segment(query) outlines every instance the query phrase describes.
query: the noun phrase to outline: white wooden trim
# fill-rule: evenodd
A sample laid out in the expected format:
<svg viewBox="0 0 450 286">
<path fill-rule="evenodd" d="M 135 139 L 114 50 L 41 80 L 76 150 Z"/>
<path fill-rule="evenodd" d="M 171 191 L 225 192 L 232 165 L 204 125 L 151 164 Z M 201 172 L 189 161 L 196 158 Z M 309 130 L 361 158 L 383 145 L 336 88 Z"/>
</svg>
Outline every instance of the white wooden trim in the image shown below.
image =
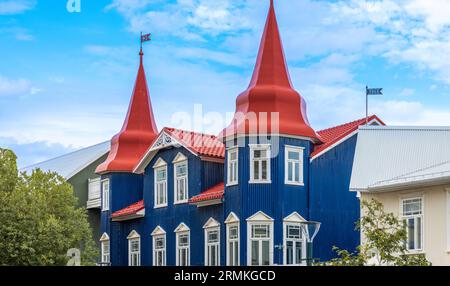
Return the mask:
<svg viewBox="0 0 450 286">
<path fill-rule="evenodd" d="M 109 241 L 110 239 L 109 235 L 105 232 L 105 234 L 104 232 L 99 240 L 100 242 L 105 241 Z"/>
<path fill-rule="evenodd" d="M 249 184 L 271 184 L 271 167 L 272 151 L 271 144 L 248 144 L 250 148 L 249 165 L 250 163 L 250 177 Z M 252 153 L 256 150 L 263 150 L 267 151 L 268 158 L 265 159 L 260 161 L 261 162 L 265 160 L 267 160 L 267 178 L 265 179 L 254 180 L 254 169 L 253 165 L 254 153 Z M 262 167 L 261 165 L 261 169 L 262 171 Z"/>
<path fill-rule="evenodd" d="M 182 232 L 186 232 L 190 231 L 190 228 L 184 223 L 180 223 L 174 231 L 176 233 Z"/>
<path fill-rule="evenodd" d="M 101 180 L 101 197 L 102 207 L 102 211 L 109 211 L 110 209 L 110 204 L 111 198 L 110 200 L 111 191 L 111 187 L 110 180 L 108 179 L 105 179 Z M 108 183 L 108 189 L 104 191 L 104 187 L 103 187 L 105 183 Z M 107 194 L 107 198 L 105 198 L 105 193 Z"/>
<path fill-rule="evenodd" d="M 292 213 L 283 219 L 284 222 L 296 223 L 305 222 L 307 221 L 297 212 L 294 212 Z"/>
<path fill-rule="evenodd" d="M 179 236 L 185 234 L 189 235 L 188 236 L 189 244 L 187 249 L 188 261 L 188 266 L 190 266 L 191 254 L 191 240 L 190 229 L 183 223 L 182 223 L 187 229 L 188 230 L 178 231 L 176 230 L 176 265 L 178 266 L 180 265 L 179 249 L 180 251 L 179 244 Z M 178 229 L 180 227 L 176 228 Z"/>
<path fill-rule="evenodd" d="M 238 254 L 238 263 L 237 267 L 241 265 L 240 260 L 240 246 L 241 246 L 240 242 L 241 236 L 240 225 L 239 218 L 238 220 L 230 221 L 227 224 L 227 220 L 225 223 L 226 223 L 226 265 L 228 266 L 232 266 L 229 255 L 230 251 L 230 228 L 233 227 L 237 227 L 237 231 L 238 237 L 236 241 L 237 242 Z M 234 215 L 233 211 L 229 216 Z"/>
<path fill-rule="evenodd" d="M 298 226 L 302 227 L 299 222 L 295 222 L 287 220 L 288 216 L 283 222 L 283 261 L 279 264 L 287 265 L 287 235 L 286 228 L 289 226 Z M 306 250 L 307 252 L 306 244 L 306 240 L 303 233 L 301 233 L 302 237 L 301 241 L 302 245 L 302 252 L 303 256 L 302 259 L 306 259 Z M 292 266 L 302 266 L 306 265 L 306 261 L 302 261 L 302 263 L 292 264 Z M 303 232 L 302 231 L 300 228 L 300 232 Z M 299 214 L 295 212 L 297 215 Z"/>
<path fill-rule="evenodd" d="M 157 229 L 160 228 L 164 233 L 152 234 L 152 253 L 153 261 L 152 265 L 155 266 L 156 266 L 157 259 L 156 254 L 156 240 L 159 238 L 163 238 L 164 240 L 164 249 L 162 249 L 164 253 L 164 257 L 163 259 L 164 261 L 163 266 L 166 266 L 167 264 L 167 239 L 165 231 L 160 227 L 158 225 Z M 155 230 L 154 233 L 156 230 L 155 228 Z"/>
<path fill-rule="evenodd" d="M 153 231 L 151 234 L 152 236 L 165 235 L 166 233 L 164 229 L 160 226 L 157 226 Z"/>
<path fill-rule="evenodd" d="M 246 219 L 249 222 L 268 222 L 273 221 L 275 220 L 263 212 L 261 211 L 259 211 L 250 217 Z"/>
<path fill-rule="evenodd" d="M 254 221 L 247 219 L 247 266 L 252 266 L 251 263 L 251 255 L 252 257 L 251 248 L 252 250 L 251 244 L 252 240 L 251 236 L 252 228 L 253 225 L 268 225 L 269 227 L 270 234 L 269 241 L 269 266 L 273 265 L 274 247 L 274 241 L 273 220 L 271 221 Z M 262 256 L 261 251 L 260 250 L 260 260 Z M 261 213 L 263 212 L 259 212 L 257 213 Z M 261 242 L 260 245 L 262 245 Z"/>
<path fill-rule="evenodd" d="M 238 223 L 240 221 L 238 217 L 234 212 L 230 212 L 230 213 L 226 219 L 225 222 L 225 224 Z"/>
<path fill-rule="evenodd" d="M 168 206 L 168 172 L 167 163 L 166 165 L 162 165 L 155 168 L 154 166 L 154 207 L 155 209 L 159 208 L 163 208 Z M 165 183 L 165 196 L 166 202 L 162 204 L 158 204 L 158 189 L 157 172 L 162 170 L 165 170 L 166 174 Z"/>
<path fill-rule="evenodd" d="M 176 163 L 180 163 L 188 160 L 188 159 L 182 152 L 178 152 L 173 161 L 171 162 L 175 164 Z"/>
<path fill-rule="evenodd" d="M 167 166 L 167 162 L 162 159 L 163 158 L 158 158 L 158 159 L 153 166 L 154 169 L 160 168 L 166 166 Z"/>
<path fill-rule="evenodd" d="M 137 252 L 138 256 L 138 265 L 135 266 L 141 266 L 141 242 L 140 235 L 134 230 L 128 235 L 127 240 L 128 238 L 128 265 L 131 266 L 132 257 L 131 248 L 131 243 L 136 240 L 138 241 L 139 251 Z"/>
<path fill-rule="evenodd" d="M 285 158 L 284 162 L 285 168 L 285 174 L 284 178 L 285 182 L 286 185 L 303 186 L 304 186 L 304 165 L 305 167 L 304 152 L 305 148 L 297 146 L 285 145 Z M 289 152 L 298 152 L 299 154 L 299 182 L 291 181 L 288 180 L 288 156 Z"/>
<path fill-rule="evenodd" d="M 446 218 L 447 226 L 446 224 L 447 230 L 447 252 L 450 252 L 450 188 L 446 188 L 446 197 L 447 201 L 446 214 Z"/>
<path fill-rule="evenodd" d="M 211 217 L 211 218 L 207 219 L 209 220 L 203 225 L 204 230 L 205 229 L 219 227 L 220 227 L 220 223 L 218 221 Z"/>
<path fill-rule="evenodd" d="M 212 227 L 205 227 L 204 225 L 204 265 L 207 266 L 220 266 L 221 263 L 220 262 L 221 258 L 220 251 L 221 246 L 220 241 L 221 243 L 220 234 L 220 224 Z M 217 257 L 218 265 L 209 265 L 208 260 L 208 255 L 210 255 L 208 249 L 209 246 L 208 241 L 208 232 L 210 232 L 211 231 L 217 231 L 218 233 L 218 246 L 217 244 L 218 250 L 218 255 Z M 207 221 L 213 220 L 216 222 L 218 222 L 211 218 Z"/>
<path fill-rule="evenodd" d="M 421 219 L 422 217 L 421 224 L 421 248 L 419 249 L 412 250 L 408 250 L 408 253 L 413 254 L 420 254 L 424 253 L 425 249 L 425 214 L 424 209 L 425 211 L 425 197 L 423 193 L 417 194 L 419 193 L 411 193 L 409 194 L 402 194 L 399 201 L 400 205 L 399 213 L 401 220 L 402 220 L 409 217 L 408 216 L 404 216 L 403 211 L 403 202 L 408 200 L 421 199 Z"/>
<path fill-rule="evenodd" d="M 227 162 L 226 166 L 227 174 L 227 186 L 234 186 L 239 184 L 239 148 L 236 146 L 235 146 L 227 149 Z M 230 179 L 230 153 L 232 152 L 236 152 L 236 180 L 231 182 Z"/>
<path fill-rule="evenodd" d="M 189 199 L 189 162 L 186 157 L 186 160 L 179 161 L 174 164 L 173 166 L 174 170 L 173 175 L 174 185 L 174 203 L 175 205 L 188 203 Z M 185 175 L 186 184 L 185 188 L 186 196 L 185 200 L 177 200 L 177 166 L 182 165 L 182 164 L 186 164 L 186 177 Z"/>
</svg>

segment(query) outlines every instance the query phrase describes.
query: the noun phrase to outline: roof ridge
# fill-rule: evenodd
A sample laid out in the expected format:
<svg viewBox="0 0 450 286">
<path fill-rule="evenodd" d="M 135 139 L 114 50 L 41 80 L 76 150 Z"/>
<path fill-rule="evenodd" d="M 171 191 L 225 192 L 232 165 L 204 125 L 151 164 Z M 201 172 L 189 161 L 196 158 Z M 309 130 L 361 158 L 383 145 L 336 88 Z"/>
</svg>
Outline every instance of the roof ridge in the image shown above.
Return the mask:
<svg viewBox="0 0 450 286">
<path fill-rule="evenodd" d="M 26 166 L 20 169 L 21 170 L 29 169 L 35 166 L 36 166 L 52 161 L 80 152 L 85 150 L 91 148 L 107 143 L 109 143 L 109 140 L 89 146 L 78 149 L 65 154 L 60 155 L 40 162 L 35 163 L 31 165 Z"/>
<path fill-rule="evenodd" d="M 318 131 L 318 133 L 329 131 L 335 129 L 346 126 L 351 125 L 355 123 L 359 122 L 366 119 L 366 117 L 365 117 L 363 118 L 362 118 L 349 122 L 338 125 L 321 130 Z M 376 114 L 369 116 L 369 122 L 372 119 L 376 118 Z"/>
<path fill-rule="evenodd" d="M 172 127 L 164 127 L 163 130 L 170 129 L 174 130 L 175 131 L 180 131 L 188 133 L 192 133 L 200 135 L 202 135 L 215 138 L 218 139 L 218 137 L 217 136 L 212 134 L 199 132 L 195 131 L 186 130 Z"/>
</svg>

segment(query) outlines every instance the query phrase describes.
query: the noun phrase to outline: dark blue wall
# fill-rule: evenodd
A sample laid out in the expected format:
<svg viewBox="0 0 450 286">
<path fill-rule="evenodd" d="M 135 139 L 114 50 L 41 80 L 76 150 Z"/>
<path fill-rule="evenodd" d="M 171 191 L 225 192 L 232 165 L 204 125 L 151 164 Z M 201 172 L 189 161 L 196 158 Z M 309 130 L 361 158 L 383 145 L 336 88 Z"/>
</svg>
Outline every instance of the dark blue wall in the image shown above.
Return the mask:
<svg viewBox="0 0 450 286">
<path fill-rule="evenodd" d="M 271 159 L 271 184 L 249 184 L 250 176 L 250 157 L 249 138 L 245 139 L 245 144 L 238 144 L 246 147 L 239 147 L 239 186 L 226 187 L 225 198 L 225 218 L 230 212 L 234 212 L 240 219 L 240 226 L 241 242 L 240 240 L 241 265 L 247 265 L 247 230 L 246 219 L 250 217 L 260 210 L 274 219 L 274 246 L 283 244 L 283 219 L 295 211 L 308 220 L 309 155 L 313 146 L 311 142 L 304 140 L 280 137 L 282 138 L 272 138 L 272 152 L 280 151 L 277 157 Z M 296 186 L 286 185 L 284 176 L 285 170 L 285 145 L 304 147 L 304 186 Z M 275 264 L 282 263 L 282 250 L 274 249 L 273 259 Z M 258 139 L 251 144 L 259 143 L 265 143 Z M 225 167 L 225 176 L 227 171 Z"/>
<path fill-rule="evenodd" d="M 146 168 L 143 178 L 143 189 L 146 214 L 145 218 L 112 224 L 115 231 L 114 238 L 118 245 L 118 263 L 122 265 L 128 265 L 128 242 L 126 238 L 132 230 L 136 230 L 141 236 L 141 265 L 152 266 L 152 232 L 158 226 L 162 227 L 166 232 L 167 265 L 176 265 L 176 235 L 174 231 L 180 223 L 185 223 L 190 229 L 191 249 L 191 265 L 204 265 L 204 232 L 203 225 L 212 217 L 222 224 L 224 220 L 223 213 L 223 205 L 219 205 L 199 208 L 193 205 L 185 204 L 174 205 L 174 167 L 172 162 L 180 151 L 188 158 L 188 185 L 189 197 L 197 195 L 208 188 L 223 181 L 223 164 L 219 163 L 205 162 L 184 148 L 172 148 L 159 151 Z M 153 166 L 160 157 L 167 163 L 168 179 L 168 207 L 155 209 L 154 204 L 154 171 Z M 225 233 L 221 224 L 221 241 L 225 242 Z M 223 258 L 222 265 L 226 262 Z"/>
<path fill-rule="evenodd" d="M 350 180 L 351 176 L 356 143 L 357 135 L 354 136 L 312 161 L 311 165 L 310 206 L 310 214 L 311 220 L 320 221 L 322 225 L 314 244 L 314 256 L 319 258 L 323 261 L 333 258 L 337 255 L 332 251 L 333 245 L 353 252 L 360 243 L 360 236 L 359 232 L 355 230 L 355 223 L 359 220 L 360 214 L 360 209 L 359 200 L 354 193 L 349 191 Z"/>
</svg>

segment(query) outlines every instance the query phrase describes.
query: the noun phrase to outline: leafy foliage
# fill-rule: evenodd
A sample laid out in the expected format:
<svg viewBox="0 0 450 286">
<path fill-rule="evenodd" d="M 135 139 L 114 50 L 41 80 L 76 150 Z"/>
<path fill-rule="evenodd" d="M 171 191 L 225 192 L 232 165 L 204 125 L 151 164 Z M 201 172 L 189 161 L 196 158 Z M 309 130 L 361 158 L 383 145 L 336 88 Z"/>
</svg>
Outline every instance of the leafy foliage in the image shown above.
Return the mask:
<svg viewBox="0 0 450 286">
<path fill-rule="evenodd" d="M 92 236 L 92 231 L 88 223 L 86 210 L 82 208 L 77 208 L 77 198 L 74 196 L 72 186 L 56 173 L 46 172 L 37 169 L 30 175 L 17 173 L 16 157 L 12 151 L 0 149 L 0 209 L 0 265 L 22 266 L 51 265 L 66 265 L 69 258 L 65 255 L 70 248 L 77 248 L 81 250 L 81 263 L 88 265 L 94 263 L 97 252 Z"/>
<path fill-rule="evenodd" d="M 362 200 L 363 214 L 356 228 L 364 234 L 364 242 L 362 246 L 359 246 L 355 253 L 351 253 L 346 250 L 342 250 L 336 247 L 333 250 L 338 254 L 338 258 L 332 260 L 319 265 L 328 266 L 365 266 L 369 265 L 392 266 L 427 266 L 431 265 L 426 259 L 424 255 L 413 254 L 409 254 L 405 243 L 407 236 L 406 225 L 393 214 L 385 212 L 382 204 L 373 199 L 369 202 Z"/>
</svg>

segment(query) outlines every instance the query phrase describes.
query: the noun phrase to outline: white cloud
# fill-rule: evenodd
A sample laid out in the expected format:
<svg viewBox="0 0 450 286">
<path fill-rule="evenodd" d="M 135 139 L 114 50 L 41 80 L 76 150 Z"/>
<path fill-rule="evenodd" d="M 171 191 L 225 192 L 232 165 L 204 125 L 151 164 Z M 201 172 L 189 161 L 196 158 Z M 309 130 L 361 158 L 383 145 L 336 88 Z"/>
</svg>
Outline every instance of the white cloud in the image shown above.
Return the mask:
<svg viewBox="0 0 450 286">
<path fill-rule="evenodd" d="M 25 79 L 20 78 L 18 79 L 12 79 L 4 77 L 0 75 L 0 96 L 26 95 L 31 94 L 35 94 L 40 90 L 32 85 L 31 82 Z"/>
<path fill-rule="evenodd" d="M 29 10 L 33 9 L 36 4 L 36 0 L 8 0 L 0 2 L 0 15 L 9 15 L 20 14 L 28 10 Z"/>
</svg>

